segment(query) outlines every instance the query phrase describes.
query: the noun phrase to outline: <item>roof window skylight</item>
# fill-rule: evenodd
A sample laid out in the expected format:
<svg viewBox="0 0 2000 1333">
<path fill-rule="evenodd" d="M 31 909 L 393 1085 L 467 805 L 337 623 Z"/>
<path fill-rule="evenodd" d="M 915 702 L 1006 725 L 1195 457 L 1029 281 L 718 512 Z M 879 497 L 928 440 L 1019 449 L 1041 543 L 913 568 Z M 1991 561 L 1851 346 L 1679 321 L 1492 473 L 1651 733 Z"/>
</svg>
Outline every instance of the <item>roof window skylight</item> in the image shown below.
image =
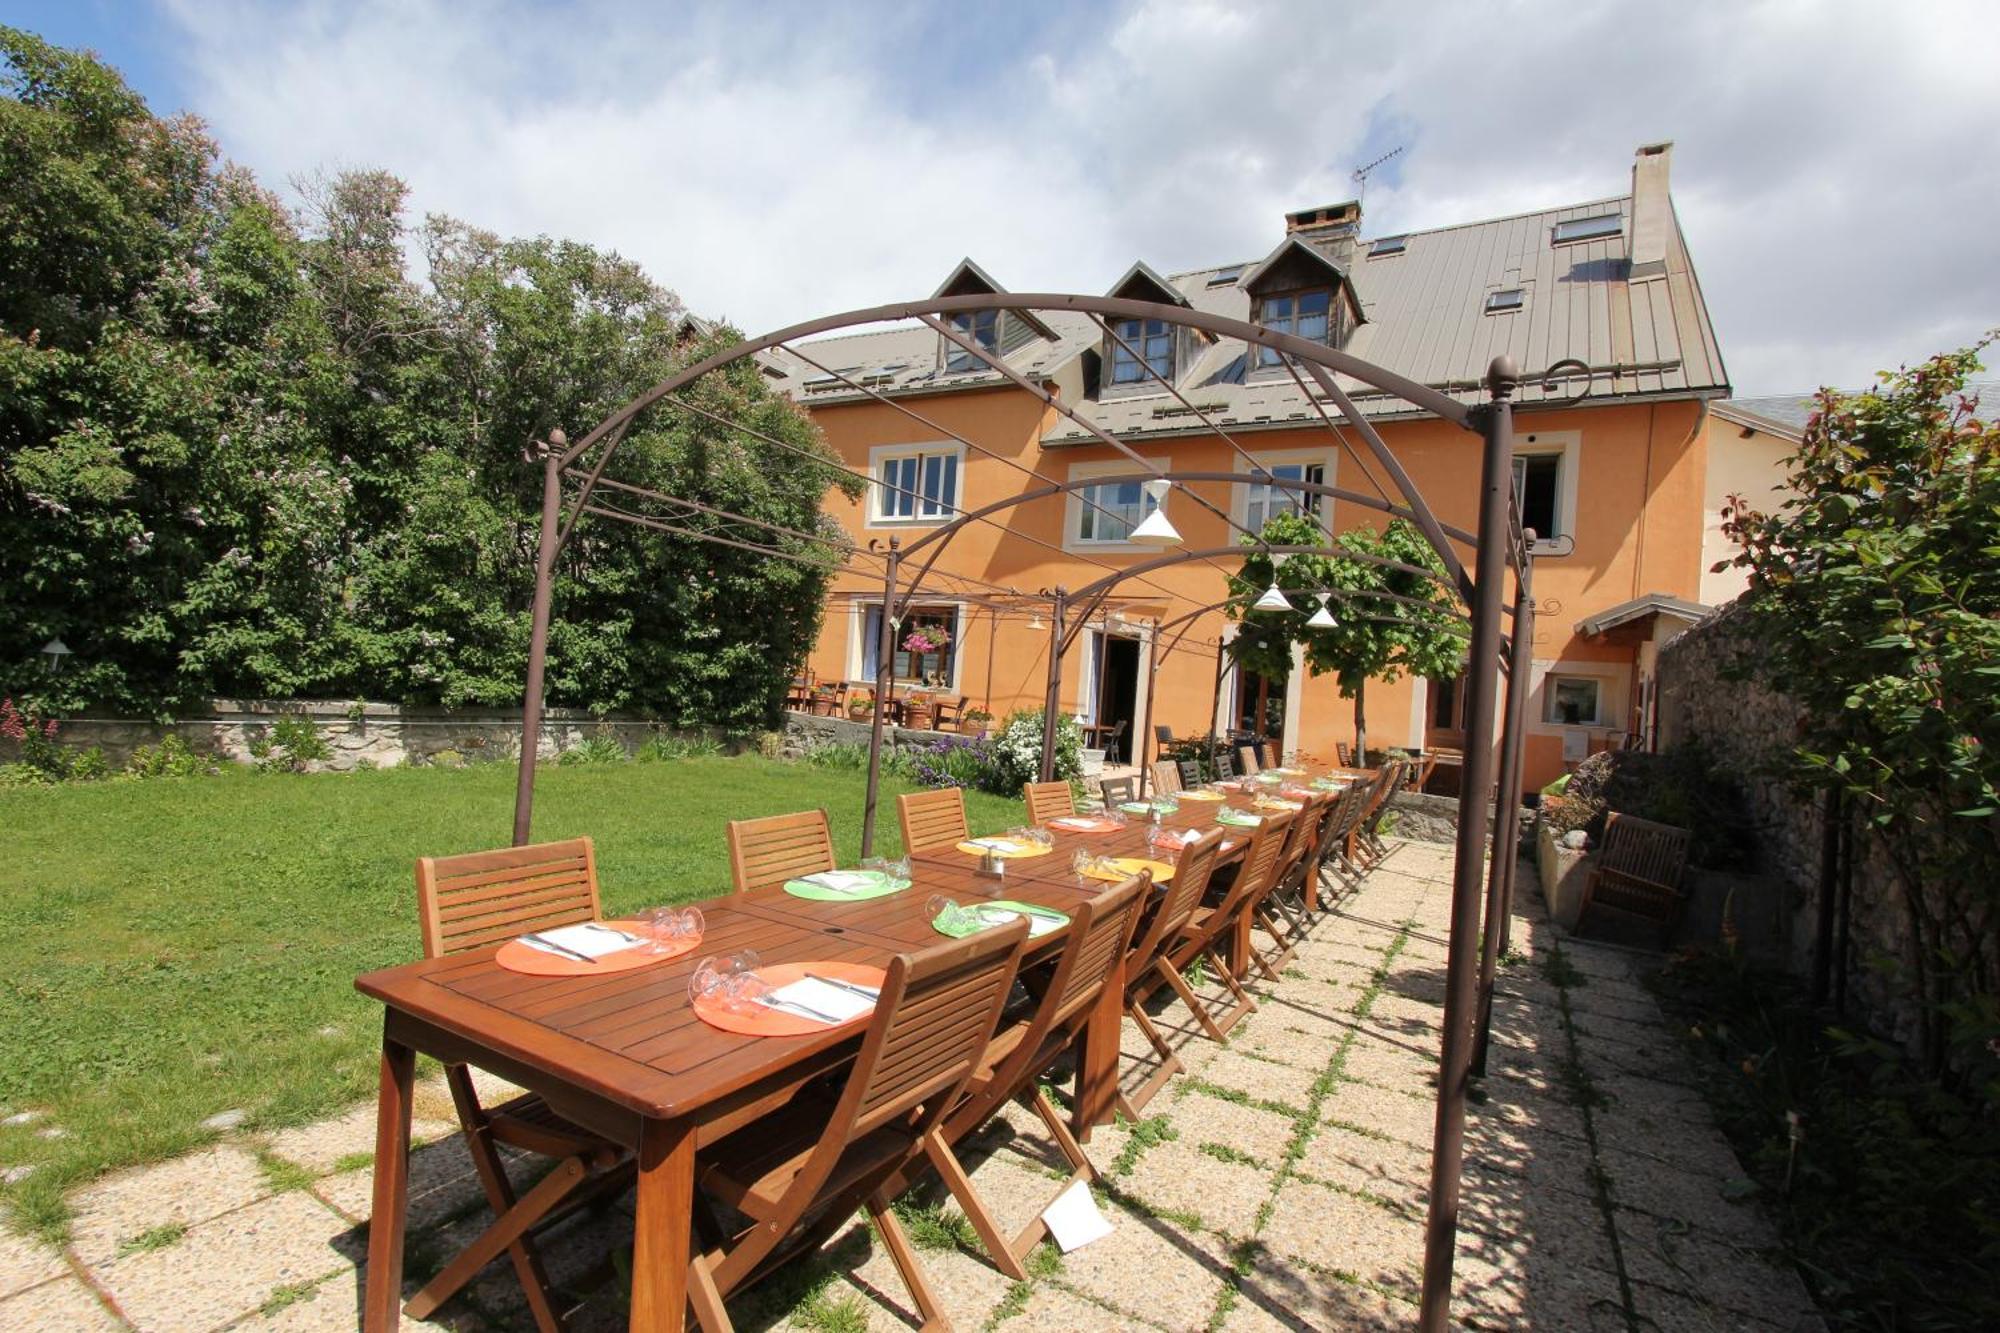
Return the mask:
<svg viewBox="0 0 2000 1333">
<path fill-rule="evenodd" d="M 1407 245 L 1408 235 L 1398 235 L 1376 239 L 1373 243 L 1369 252 L 1369 258 L 1403 253 Z"/>
<path fill-rule="evenodd" d="M 1506 312 L 1521 309 L 1524 303 L 1524 290 L 1520 288 L 1514 288 L 1495 291 L 1488 294 L 1485 304 L 1485 312 L 1490 313 Z"/>
<path fill-rule="evenodd" d="M 1622 229 L 1622 215 L 1615 213 L 1560 222 L 1555 225 L 1552 239 L 1556 243 L 1561 243 L 1600 238 L 1619 234 Z"/>
<path fill-rule="evenodd" d="M 1216 271 L 1208 279 L 1206 284 L 1209 288 L 1233 284 L 1241 277 L 1245 266 L 1240 264 Z"/>
</svg>

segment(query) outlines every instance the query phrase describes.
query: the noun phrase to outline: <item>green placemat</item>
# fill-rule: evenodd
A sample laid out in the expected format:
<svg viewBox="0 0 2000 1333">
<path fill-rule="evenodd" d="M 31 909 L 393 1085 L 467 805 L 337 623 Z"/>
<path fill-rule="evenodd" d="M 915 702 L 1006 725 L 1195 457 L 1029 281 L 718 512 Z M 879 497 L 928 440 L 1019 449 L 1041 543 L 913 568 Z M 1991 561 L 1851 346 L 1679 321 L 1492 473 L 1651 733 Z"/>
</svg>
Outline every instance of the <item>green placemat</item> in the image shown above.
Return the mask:
<svg viewBox="0 0 2000 1333">
<path fill-rule="evenodd" d="M 832 902 L 861 901 L 896 893 L 909 887 L 910 881 L 893 878 L 882 872 L 870 870 L 823 872 L 819 875 L 788 881 L 783 887 L 788 894 L 805 899 Z M 855 887 L 840 887 L 849 884 Z"/>
<path fill-rule="evenodd" d="M 1030 938 L 1047 934 L 1068 924 L 1069 916 L 1054 909 L 1008 900 L 993 900 L 950 908 L 933 920 L 933 927 L 940 933 L 957 939 L 1009 923 L 1017 912 L 1030 918 Z"/>
<path fill-rule="evenodd" d="M 1261 825 L 1263 817 L 1228 807 L 1217 812 L 1216 819 L 1218 823 L 1235 827 L 1255 827 Z"/>
</svg>

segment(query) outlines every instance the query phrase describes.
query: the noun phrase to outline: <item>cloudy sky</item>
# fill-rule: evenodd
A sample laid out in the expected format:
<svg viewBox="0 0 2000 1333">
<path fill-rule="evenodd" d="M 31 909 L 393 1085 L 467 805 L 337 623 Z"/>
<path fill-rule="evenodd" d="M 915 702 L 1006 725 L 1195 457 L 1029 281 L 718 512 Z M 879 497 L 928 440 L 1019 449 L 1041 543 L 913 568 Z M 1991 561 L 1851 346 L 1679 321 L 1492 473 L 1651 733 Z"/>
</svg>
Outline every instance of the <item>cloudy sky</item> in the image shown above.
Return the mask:
<svg viewBox="0 0 2000 1333">
<path fill-rule="evenodd" d="M 1013 289 L 1100 291 L 1139 256 L 1165 271 L 1260 257 L 1275 242 L 1284 210 L 1352 197 L 1354 167 L 1401 147 L 1367 184 L 1364 231 L 1373 236 L 1623 193 L 1636 144 L 1675 140 L 1673 193 L 1739 395 L 1864 382 L 1872 371 L 1964 343 L 1999 321 L 2000 81 L 1991 75 L 2000 4 L 1976 3 L 1338 3 L 811 3 L 234 3 L 229 0 L 0 0 L 0 17 L 116 63 L 161 112 L 187 108 L 208 120 L 226 153 L 275 185 L 312 169 L 382 165 L 409 181 L 417 210 L 447 212 L 504 232 L 574 235 L 635 257 L 693 308 L 757 330 L 839 309 L 928 294 L 965 253 Z"/>
</svg>

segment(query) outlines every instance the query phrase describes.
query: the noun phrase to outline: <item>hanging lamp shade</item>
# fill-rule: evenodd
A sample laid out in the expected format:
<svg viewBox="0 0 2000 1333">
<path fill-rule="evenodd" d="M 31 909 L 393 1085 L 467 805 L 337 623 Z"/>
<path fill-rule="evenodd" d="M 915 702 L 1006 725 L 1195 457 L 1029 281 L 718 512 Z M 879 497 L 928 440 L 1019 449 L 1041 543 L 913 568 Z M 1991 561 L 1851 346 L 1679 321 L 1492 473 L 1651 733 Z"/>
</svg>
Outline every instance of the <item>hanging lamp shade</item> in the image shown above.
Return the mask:
<svg viewBox="0 0 2000 1333">
<path fill-rule="evenodd" d="M 1273 611 L 1289 611 L 1294 609 L 1275 582 L 1253 603 L 1253 609 Z"/>
<path fill-rule="evenodd" d="M 1331 628 L 1336 627 L 1338 622 L 1328 609 L 1328 598 L 1327 594 L 1320 594 L 1318 608 L 1308 620 L 1307 625 L 1314 628 Z"/>
<path fill-rule="evenodd" d="M 1147 492 L 1155 502 L 1155 507 L 1129 535 L 1128 540 L 1135 544 L 1164 547 L 1182 544 L 1183 539 L 1168 519 L 1165 508 L 1166 498 L 1172 484 L 1169 480 L 1162 478 L 1143 483 Z"/>
</svg>

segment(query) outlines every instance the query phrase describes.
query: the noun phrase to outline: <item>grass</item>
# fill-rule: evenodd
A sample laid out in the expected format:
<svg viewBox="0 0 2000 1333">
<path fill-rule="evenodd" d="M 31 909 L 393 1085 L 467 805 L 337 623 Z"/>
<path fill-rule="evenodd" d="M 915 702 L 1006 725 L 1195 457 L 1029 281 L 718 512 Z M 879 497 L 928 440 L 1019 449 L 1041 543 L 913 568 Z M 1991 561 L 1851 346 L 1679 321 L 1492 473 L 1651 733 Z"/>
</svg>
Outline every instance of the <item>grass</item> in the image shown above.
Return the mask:
<svg viewBox="0 0 2000 1333">
<path fill-rule="evenodd" d="M 252 1130 L 305 1123 L 372 1095 L 381 1010 L 352 989 L 357 973 L 411 960 L 419 951 L 413 889 L 414 858 L 505 845 L 510 835 L 514 769 L 491 766 L 314 775 L 252 774 L 0 790 L 0 904 L 11 927 L 0 939 L 0 1000 L 9 1039 L 0 1045 L 0 1107 L 41 1110 L 66 1136 L 42 1140 L 31 1127 L 0 1127 L 0 1165 L 30 1164 L 33 1174 L 3 1190 L 12 1223 L 53 1238 L 63 1235 L 68 1190 L 109 1169 L 173 1156 L 218 1136 L 200 1122 L 225 1108 L 247 1108 Z M 859 774 L 745 757 L 543 768 L 538 785 L 536 837 L 593 836 L 607 912 L 710 897 L 728 890 L 725 820 L 826 806 L 843 860 L 858 857 L 863 784 Z M 1020 821 L 1019 803 L 968 792 L 968 813 L 975 832 L 993 831 Z M 878 825 L 878 851 L 899 851 L 892 795 L 903 786 L 887 780 Z"/>
<path fill-rule="evenodd" d="M 171 1223 L 152 1228 L 126 1240 L 119 1247 L 120 1257 L 167 1248 L 177 1242 L 186 1234 L 187 1226 L 181 1223 Z"/>
</svg>

